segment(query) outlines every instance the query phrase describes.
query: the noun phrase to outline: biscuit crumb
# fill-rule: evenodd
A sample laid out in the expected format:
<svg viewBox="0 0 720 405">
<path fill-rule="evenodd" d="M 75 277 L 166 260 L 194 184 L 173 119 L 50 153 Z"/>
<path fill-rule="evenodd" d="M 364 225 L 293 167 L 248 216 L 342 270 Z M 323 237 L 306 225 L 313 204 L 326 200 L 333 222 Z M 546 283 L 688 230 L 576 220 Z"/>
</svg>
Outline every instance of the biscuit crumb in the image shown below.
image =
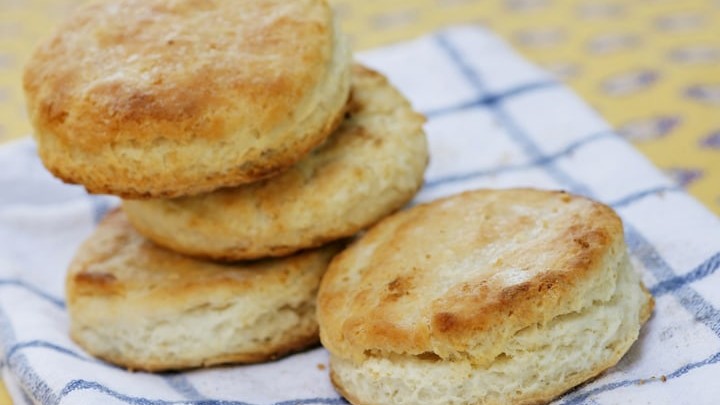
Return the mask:
<svg viewBox="0 0 720 405">
<path fill-rule="evenodd" d="M 325 370 L 326 368 L 326 366 L 324 364 L 320 363 L 317 364 L 317 369 L 320 370 Z"/>
</svg>

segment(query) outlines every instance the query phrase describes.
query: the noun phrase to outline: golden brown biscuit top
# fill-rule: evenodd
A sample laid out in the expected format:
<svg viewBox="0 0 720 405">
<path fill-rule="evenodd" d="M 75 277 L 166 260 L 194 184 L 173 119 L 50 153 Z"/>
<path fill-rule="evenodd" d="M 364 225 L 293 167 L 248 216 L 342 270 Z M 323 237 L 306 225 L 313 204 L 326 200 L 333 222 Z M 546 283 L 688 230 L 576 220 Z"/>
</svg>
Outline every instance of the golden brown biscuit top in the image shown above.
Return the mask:
<svg viewBox="0 0 720 405">
<path fill-rule="evenodd" d="M 24 84 L 29 110 L 37 131 L 53 133 L 61 142 L 90 151 L 110 141 L 141 142 L 150 139 L 160 145 L 164 140 L 183 141 L 198 138 L 215 141 L 241 127 L 259 136 L 287 118 L 322 78 L 330 66 L 333 42 L 331 13 L 325 1 L 239 0 L 235 1 L 205 0 L 111 0 L 82 8 L 56 30 L 55 34 L 39 45 L 26 66 Z"/>
<path fill-rule="evenodd" d="M 356 64 L 352 71 L 352 96 L 344 121 L 330 138 L 289 169 L 274 177 L 239 187 L 221 189 L 211 193 L 173 199 L 155 199 L 143 201 L 124 201 L 124 208 L 133 224 L 145 235 L 163 245 L 186 254 L 223 260 L 240 257 L 251 258 L 286 255 L 302 248 L 317 246 L 339 237 L 348 236 L 373 223 L 408 200 L 420 185 L 427 160 L 427 145 L 422 127 L 425 118 L 413 111 L 409 103 L 380 73 Z"/>
<path fill-rule="evenodd" d="M 622 223 L 612 209 L 594 201 L 559 192 L 519 189 L 515 190 L 484 190 L 469 192 L 415 207 L 385 219 L 333 260 L 321 286 L 318 306 L 322 343 L 335 355 L 358 359 L 374 355 L 412 355 L 427 359 L 437 358 L 448 359 L 468 358 L 479 364 L 487 364 L 500 354 L 505 339 L 523 328 L 548 321 L 560 314 L 571 312 L 592 304 L 591 283 L 614 282 L 615 273 L 603 271 L 606 266 L 616 264 L 624 251 Z"/>
<path fill-rule="evenodd" d="M 192 306 L 197 301 L 212 301 L 223 302 L 235 295 L 251 292 L 277 290 L 288 284 L 317 283 L 333 254 L 337 252 L 341 245 L 336 243 L 283 258 L 223 264 L 193 259 L 160 247 L 145 239 L 132 228 L 123 212 L 118 209 L 107 216 L 100 224 L 91 238 L 82 245 L 72 263 L 68 273 L 69 299 L 92 296 L 121 300 L 128 305 L 132 304 L 178 307 Z"/>
</svg>

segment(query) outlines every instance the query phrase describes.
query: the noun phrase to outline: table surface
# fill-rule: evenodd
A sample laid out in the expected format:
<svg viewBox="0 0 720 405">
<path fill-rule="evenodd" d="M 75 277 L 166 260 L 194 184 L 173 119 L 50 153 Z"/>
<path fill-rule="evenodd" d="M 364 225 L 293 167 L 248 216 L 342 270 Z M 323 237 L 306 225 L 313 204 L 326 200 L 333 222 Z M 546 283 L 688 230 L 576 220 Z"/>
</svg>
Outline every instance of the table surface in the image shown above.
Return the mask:
<svg viewBox="0 0 720 405">
<path fill-rule="evenodd" d="M 636 0 L 632 2 L 620 0 L 331 0 L 356 51 L 414 37 L 450 24 L 467 23 L 484 25 L 508 41 L 530 60 L 555 73 L 574 89 L 624 136 L 652 161 L 714 212 L 720 215 L 720 35 L 720 0 Z M 20 82 L 22 66 L 36 41 L 49 33 L 58 20 L 84 2 L 80 0 L 0 0 L 0 143 L 27 135 L 31 130 L 26 116 Z M 11 402 L 0 381 L 0 405 Z"/>
</svg>

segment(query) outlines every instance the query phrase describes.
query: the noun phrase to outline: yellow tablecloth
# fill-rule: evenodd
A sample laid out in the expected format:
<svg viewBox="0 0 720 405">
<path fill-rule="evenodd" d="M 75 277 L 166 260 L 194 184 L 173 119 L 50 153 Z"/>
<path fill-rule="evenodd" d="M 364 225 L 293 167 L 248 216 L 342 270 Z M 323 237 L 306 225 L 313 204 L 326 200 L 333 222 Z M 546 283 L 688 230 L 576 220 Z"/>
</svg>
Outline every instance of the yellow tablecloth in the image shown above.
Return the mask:
<svg viewBox="0 0 720 405">
<path fill-rule="evenodd" d="M 472 23 L 485 25 L 509 41 L 525 56 L 559 75 L 658 166 L 687 186 L 688 191 L 716 213 L 720 214 L 720 0 L 371 0 L 332 0 L 356 51 L 412 37 L 450 24 Z M 49 32 L 57 21 L 76 7 L 83 0 L 0 0 L 0 143 L 29 133 L 20 84 L 21 68 L 35 41 Z M 0 383 L 0 405 L 10 402 Z"/>
</svg>

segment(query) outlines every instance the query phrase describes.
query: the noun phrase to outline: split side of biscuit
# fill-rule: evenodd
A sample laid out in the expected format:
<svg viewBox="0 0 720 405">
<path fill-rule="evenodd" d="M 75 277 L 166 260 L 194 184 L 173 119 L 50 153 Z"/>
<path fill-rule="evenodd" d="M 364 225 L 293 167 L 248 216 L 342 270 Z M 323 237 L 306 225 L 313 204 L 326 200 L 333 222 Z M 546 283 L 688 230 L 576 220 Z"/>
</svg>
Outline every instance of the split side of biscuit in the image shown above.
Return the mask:
<svg viewBox="0 0 720 405">
<path fill-rule="evenodd" d="M 116 210 L 108 215 L 78 251 L 68 271 L 66 290 L 71 338 L 94 356 L 133 370 L 158 371 L 201 367 L 225 363 L 251 363 L 269 360 L 315 345 L 318 341 L 318 328 L 315 315 L 315 302 L 318 285 L 332 256 L 342 247 L 337 243 L 284 258 L 226 264 L 198 261 L 164 249 L 144 238 L 133 229 L 122 211 Z"/>
<path fill-rule="evenodd" d="M 621 220 L 611 208 L 591 200 L 559 192 L 519 189 L 473 191 L 418 206 L 384 219 L 333 260 L 319 290 L 318 311 L 322 344 L 331 352 L 331 381 L 353 404 L 519 404 L 544 403 L 616 364 L 638 337 L 640 327 L 649 317 L 654 303 L 629 261 Z"/>
</svg>

